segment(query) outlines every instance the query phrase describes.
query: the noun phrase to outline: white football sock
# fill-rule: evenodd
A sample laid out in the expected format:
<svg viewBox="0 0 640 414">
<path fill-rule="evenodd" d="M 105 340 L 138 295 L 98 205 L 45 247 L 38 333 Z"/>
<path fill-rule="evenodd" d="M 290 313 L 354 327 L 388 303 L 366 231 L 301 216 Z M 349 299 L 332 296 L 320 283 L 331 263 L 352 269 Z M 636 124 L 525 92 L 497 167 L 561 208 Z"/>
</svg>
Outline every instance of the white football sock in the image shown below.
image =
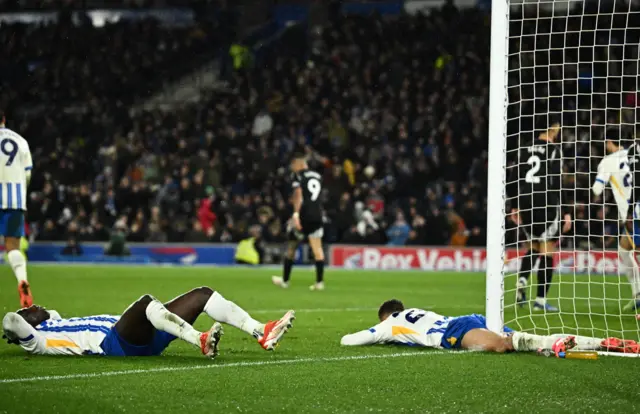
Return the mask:
<svg viewBox="0 0 640 414">
<path fill-rule="evenodd" d="M 633 296 L 635 297 L 640 294 L 640 267 L 635 257 L 635 252 L 633 251 L 626 250 L 620 247 L 619 252 L 619 256 L 625 268 L 625 272 L 628 280 L 631 286 Z"/>
<path fill-rule="evenodd" d="M 512 337 L 514 349 L 517 351 L 536 351 L 540 348 L 545 349 L 551 349 L 553 345 L 558 339 L 565 338 L 571 335 L 563 334 L 557 334 L 546 336 L 537 335 L 519 332 L 515 332 Z M 603 339 L 584 336 L 574 335 L 576 343 L 574 350 L 598 350 Z"/>
<path fill-rule="evenodd" d="M 146 314 L 147 318 L 156 329 L 166 332 L 194 345 L 199 348 L 200 346 L 200 337 L 201 333 L 194 329 L 192 326 L 177 315 L 168 311 L 162 303 L 155 298 L 146 308 Z"/>
<path fill-rule="evenodd" d="M 27 267 L 26 260 L 23 254 L 18 250 L 12 250 L 7 254 L 7 258 L 10 265 L 18 282 L 27 281 Z"/>
<path fill-rule="evenodd" d="M 543 336 L 520 332 L 515 332 L 512 336 L 513 347 L 515 351 L 525 352 L 530 351 L 536 351 L 540 348 L 545 349 L 551 349 L 557 338 L 550 336 Z"/>
<path fill-rule="evenodd" d="M 204 307 L 204 312 L 213 319 L 218 322 L 226 323 L 239 329 L 257 338 L 263 335 L 264 325 L 254 319 L 244 310 L 234 303 L 227 300 L 217 292 L 214 292 Z"/>
<path fill-rule="evenodd" d="M 576 346 L 573 350 L 597 350 L 601 349 L 601 342 L 604 340 L 601 338 L 597 338 L 591 337 L 581 336 L 575 335 Z"/>
</svg>

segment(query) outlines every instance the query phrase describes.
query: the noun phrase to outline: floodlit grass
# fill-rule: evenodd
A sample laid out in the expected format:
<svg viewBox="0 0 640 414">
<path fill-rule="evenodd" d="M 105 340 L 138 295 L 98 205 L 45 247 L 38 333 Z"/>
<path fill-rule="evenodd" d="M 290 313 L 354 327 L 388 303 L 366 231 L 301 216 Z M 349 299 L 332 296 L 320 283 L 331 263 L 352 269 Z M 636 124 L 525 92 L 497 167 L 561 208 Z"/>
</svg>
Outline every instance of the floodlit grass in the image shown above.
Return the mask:
<svg viewBox="0 0 640 414">
<path fill-rule="evenodd" d="M 229 326 L 221 344 L 221 356 L 212 362 L 200 356 L 198 351 L 176 340 L 161 358 L 53 357 L 28 356 L 19 347 L 0 344 L 0 412 L 16 413 L 201 412 L 492 412 L 557 412 L 569 410 L 580 412 L 638 412 L 640 408 L 637 386 L 640 359 L 607 357 L 594 361 L 560 360 L 529 355 L 497 355 L 426 350 L 389 346 L 362 348 L 340 348 L 340 336 L 375 324 L 378 304 L 394 296 L 407 304 L 452 316 L 484 312 L 484 278 L 482 274 L 456 273 L 326 271 L 327 291 L 309 292 L 313 270 L 294 269 L 292 286 L 287 290 L 276 289 L 269 281 L 272 270 L 239 268 L 203 268 L 30 266 L 30 278 L 36 302 L 60 312 L 64 317 L 120 312 L 145 292 L 164 301 L 202 284 L 214 288 L 261 320 L 279 317 L 287 308 L 297 309 L 297 321 L 276 352 L 267 354 L 253 339 Z M 4 313 L 17 307 L 15 280 L 6 266 L 0 278 L 0 304 Z M 638 331 L 632 317 L 621 318 L 608 306 L 606 316 L 623 324 L 628 332 Z M 591 304 L 569 299 L 568 291 L 561 290 L 562 302 L 585 314 Z M 570 318 L 579 328 L 591 324 L 588 314 Z M 212 322 L 202 315 L 195 326 L 204 331 Z M 525 325 L 533 319 L 521 312 L 518 320 Z M 609 323 L 606 318 L 592 322 L 603 328 Z M 580 283 L 578 296 L 591 285 Z M 7 379 L 31 379 L 8 384 Z"/>
</svg>

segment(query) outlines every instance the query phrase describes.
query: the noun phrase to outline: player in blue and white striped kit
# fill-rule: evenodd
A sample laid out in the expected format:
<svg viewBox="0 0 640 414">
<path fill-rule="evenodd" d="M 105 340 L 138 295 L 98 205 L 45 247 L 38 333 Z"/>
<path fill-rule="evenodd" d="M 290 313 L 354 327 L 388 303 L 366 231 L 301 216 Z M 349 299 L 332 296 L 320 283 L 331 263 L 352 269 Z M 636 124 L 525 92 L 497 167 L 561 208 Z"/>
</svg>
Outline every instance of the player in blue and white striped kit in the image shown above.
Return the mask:
<svg viewBox="0 0 640 414">
<path fill-rule="evenodd" d="M 26 307 L 31 306 L 33 301 L 29 284 L 27 280 L 27 268 L 26 259 L 20 250 L 20 240 L 24 236 L 25 214 L 27 207 L 27 187 L 31 177 L 32 159 L 28 143 L 25 139 L 15 132 L 5 127 L 6 120 L 4 112 L 0 110 L 0 234 L 4 236 L 7 259 L 17 280 L 21 306 Z"/>
<path fill-rule="evenodd" d="M 606 147 L 608 154 L 599 162 L 597 175 L 592 187 L 593 194 L 600 196 L 609 184 L 618 210 L 619 221 L 624 228 L 624 232 L 619 239 L 618 252 L 622 265 L 620 270 L 625 273 L 631 287 L 632 299 L 624 306 L 623 310 L 628 311 L 633 310 L 640 311 L 640 265 L 637 259 L 637 247 L 640 243 L 640 201 L 638 191 L 640 184 L 640 144 L 631 139 L 621 140 L 619 128 L 612 128 L 606 131 Z M 628 222 L 632 222 L 632 235 L 627 229 Z M 624 143 L 630 144 L 625 148 Z"/>
<path fill-rule="evenodd" d="M 192 290 L 164 304 L 150 295 L 145 295 L 135 302 L 121 315 L 100 315 L 63 319 L 59 313 L 34 305 L 15 312 L 8 312 L 3 319 L 4 336 L 9 343 L 19 345 L 29 353 L 44 355 L 95 355 L 118 356 L 159 356 L 175 338 L 179 338 L 199 348 L 204 355 L 214 358 L 218 353 L 218 346 L 222 333 L 220 322 L 236 327 L 254 337 L 264 350 L 273 350 L 291 326 L 295 316 L 294 311 L 288 311 L 281 319 L 263 324 L 254 319 L 244 310 L 208 287 L 201 287 Z M 191 326 L 202 312 L 216 321 L 208 332 L 199 332 Z"/>
<path fill-rule="evenodd" d="M 605 349 L 622 352 L 638 352 L 638 344 L 633 341 L 614 338 L 605 339 L 561 334 L 544 336 L 514 331 L 506 327 L 504 328 L 505 334 L 501 335 L 487 329 L 485 317 L 477 314 L 454 317 L 446 317 L 433 312 L 415 308 L 406 309 L 401 301 L 395 299 L 384 302 L 379 309 L 378 316 L 380 323 L 371 328 L 353 334 L 345 335 L 341 340 L 341 345 L 350 346 L 392 343 L 432 348 L 479 350 L 498 353 L 536 351 L 540 349 L 552 350 L 557 354 L 575 347 L 580 350 L 594 350 Z"/>
</svg>

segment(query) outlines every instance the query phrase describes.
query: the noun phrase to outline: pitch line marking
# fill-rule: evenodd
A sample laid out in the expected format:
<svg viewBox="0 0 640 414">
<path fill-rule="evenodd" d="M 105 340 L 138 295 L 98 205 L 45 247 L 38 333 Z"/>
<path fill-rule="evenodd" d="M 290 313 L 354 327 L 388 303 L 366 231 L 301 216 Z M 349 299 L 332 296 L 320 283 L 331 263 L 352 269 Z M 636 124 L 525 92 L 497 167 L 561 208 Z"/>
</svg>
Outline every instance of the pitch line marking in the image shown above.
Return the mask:
<svg viewBox="0 0 640 414">
<path fill-rule="evenodd" d="M 366 360 L 379 359 L 411 357 L 430 357 L 468 353 L 473 351 L 428 351 L 424 352 L 411 352 L 395 353 L 380 355 L 365 355 L 334 357 L 289 359 L 285 360 L 267 361 L 240 362 L 216 365 L 216 364 L 186 366 L 180 367 L 164 367 L 145 369 L 138 369 L 100 372 L 77 374 L 41 376 L 17 378 L 0 379 L 0 384 L 53 381 L 80 379 L 90 379 L 117 376 L 170 372 L 176 372 L 211 369 L 234 368 L 279 365 L 286 365 L 310 363 L 328 363 L 332 362 Z"/>
<path fill-rule="evenodd" d="M 294 308 L 284 309 L 270 309 L 248 310 L 246 311 L 250 314 L 284 313 L 292 309 L 297 313 L 317 313 L 348 312 L 366 312 L 377 311 L 379 307 L 348 307 L 346 308 L 306 308 L 298 309 Z M 446 309 L 470 309 L 470 306 L 451 305 L 447 305 Z M 430 310 L 436 307 L 432 305 L 428 305 L 426 306 L 421 306 L 418 308 L 425 310 Z"/>
<path fill-rule="evenodd" d="M 355 307 L 349 307 L 345 308 L 312 308 L 294 309 L 296 313 L 305 313 L 344 312 L 360 312 L 377 311 L 379 308 Z M 281 313 L 286 312 L 291 309 L 262 309 L 258 310 L 248 311 L 249 314 Z"/>
</svg>

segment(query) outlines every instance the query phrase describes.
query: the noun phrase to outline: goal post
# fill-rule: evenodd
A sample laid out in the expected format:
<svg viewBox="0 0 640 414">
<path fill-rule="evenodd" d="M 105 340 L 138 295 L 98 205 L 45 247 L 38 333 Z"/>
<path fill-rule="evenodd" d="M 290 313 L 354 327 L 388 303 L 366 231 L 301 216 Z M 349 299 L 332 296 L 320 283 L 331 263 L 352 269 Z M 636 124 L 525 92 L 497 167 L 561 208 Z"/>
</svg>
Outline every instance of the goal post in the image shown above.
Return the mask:
<svg viewBox="0 0 640 414">
<path fill-rule="evenodd" d="M 491 48 L 489 98 L 486 290 L 486 316 L 489 329 L 501 333 L 505 325 L 513 329 L 540 334 L 561 333 L 640 340 L 640 322 L 636 317 L 636 311 L 625 307 L 633 298 L 628 272 L 618 257 L 619 239 L 625 232 L 610 185 L 601 196 L 595 196 L 591 189 L 600 162 L 607 153 L 606 138 L 611 139 L 610 129 L 619 131 L 618 144 L 624 147 L 634 141 L 640 144 L 640 0 L 493 0 L 491 15 Z M 524 228 L 511 221 L 509 215 L 513 200 L 507 198 L 506 188 L 512 178 L 509 168 L 528 168 L 526 163 L 516 165 L 518 151 L 557 120 L 561 125 L 561 131 L 556 140 L 563 152 L 561 172 L 557 174 L 561 187 L 560 229 L 565 212 L 572 215 L 572 229 L 561 236 L 553 262 L 555 271 L 546 298 L 557 310 L 538 310 L 533 307 L 538 283 L 537 270 L 544 265 L 542 261 L 535 263 L 524 289 L 527 299 L 524 303 L 516 301 L 521 259 L 529 248 Z"/>
<path fill-rule="evenodd" d="M 504 272 L 505 230 L 504 224 L 505 210 L 507 108 L 508 104 L 507 89 L 508 30 L 509 12 L 508 0 L 493 0 L 491 15 L 490 72 L 488 154 L 487 231 L 486 315 L 488 328 L 496 332 L 501 332 L 503 328 L 503 282 Z"/>
</svg>

